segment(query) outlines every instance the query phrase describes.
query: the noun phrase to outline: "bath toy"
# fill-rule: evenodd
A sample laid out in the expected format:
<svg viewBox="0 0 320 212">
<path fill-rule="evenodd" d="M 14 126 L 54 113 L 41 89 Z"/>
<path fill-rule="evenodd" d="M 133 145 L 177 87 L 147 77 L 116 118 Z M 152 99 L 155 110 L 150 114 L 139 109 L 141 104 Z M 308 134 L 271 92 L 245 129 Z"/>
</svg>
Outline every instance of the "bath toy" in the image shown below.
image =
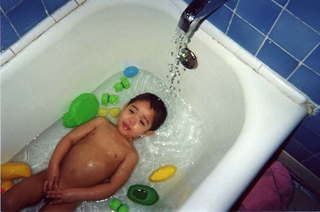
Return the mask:
<svg viewBox="0 0 320 212">
<path fill-rule="evenodd" d="M 128 79 L 129 78 L 123 77 L 121 77 L 120 80 L 121 82 L 116 83 L 113 87 L 114 87 L 115 91 L 118 92 L 122 91 L 124 89 L 128 89 L 130 87 L 130 83 Z"/>
<path fill-rule="evenodd" d="M 3 180 L 1 183 L 1 192 L 5 192 L 12 188 L 14 185 L 14 183 L 10 180 Z"/>
<path fill-rule="evenodd" d="M 118 107 L 113 107 L 115 108 L 111 108 L 108 110 L 108 114 L 113 117 L 116 118 L 119 116 L 121 109 Z"/>
<path fill-rule="evenodd" d="M 144 205 L 152 205 L 156 203 L 159 199 L 159 196 L 156 190 L 153 188 L 152 187 L 140 184 L 136 184 L 129 187 L 127 194 L 128 198 L 134 202 Z"/>
<path fill-rule="evenodd" d="M 98 111 L 99 105 L 99 103 L 95 95 L 94 95 L 90 93 L 83 93 L 74 99 L 71 103 L 69 107 L 69 111 L 64 114 L 63 117 L 63 123 L 65 127 L 72 128 L 80 125 L 96 117 Z"/>
<path fill-rule="evenodd" d="M 101 101 L 102 105 L 108 106 L 107 105 L 109 104 L 107 103 L 114 104 L 118 103 L 119 100 L 119 96 L 112 94 L 104 93 L 101 98 Z"/>
<path fill-rule="evenodd" d="M 129 66 L 125 68 L 123 72 L 126 77 L 131 78 L 137 75 L 139 71 L 139 69 L 135 66 Z"/>
<path fill-rule="evenodd" d="M 109 207 L 113 210 L 118 210 L 122 204 L 122 203 L 119 199 L 115 198 L 111 198 L 113 199 L 108 203 Z"/>
<path fill-rule="evenodd" d="M 116 198 L 112 198 L 112 199 L 108 204 L 110 208 L 114 211 L 121 212 L 128 212 L 129 210 L 129 209 L 128 205 L 124 204 L 122 204 L 121 200 L 120 200 Z"/>
<path fill-rule="evenodd" d="M 153 182 L 158 182 L 166 180 L 172 177 L 175 173 L 177 168 L 175 166 L 171 165 L 165 165 L 167 166 L 163 166 L 152 172 L 153 173 L 149 176 L 149 180 Z"/>
<path fill-rule="evenodd" d="M 1 165 L 1 180 L 10 180 L 16 178 L 27 177 L 31 176 L 31 168 L 27 164 L 20 162 L 8 162 L 6 163 Z"/>
<path fill-rule="evenodd" d="M 122 204 L 118 210 L 118 212 L 128 212 L 129 210 L 129 209 L 128 205 L 124 204 L 123 205 Z"/>
<path fill-rule="evenodd" d="M 104 108 L 99 108 L 98 112 L 98 116 L 102 116 L 103 117 L 107 116 L 108 112 L 108 109 Z"/>
</svg>

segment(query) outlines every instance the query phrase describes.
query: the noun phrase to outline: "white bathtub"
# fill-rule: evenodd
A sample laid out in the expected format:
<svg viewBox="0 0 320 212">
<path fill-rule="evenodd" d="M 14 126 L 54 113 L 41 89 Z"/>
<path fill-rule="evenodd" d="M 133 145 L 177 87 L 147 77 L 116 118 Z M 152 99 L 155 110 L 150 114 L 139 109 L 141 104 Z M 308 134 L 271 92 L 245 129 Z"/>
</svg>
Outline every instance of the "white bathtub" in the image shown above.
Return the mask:
<svg viewBox="0 0 320 212">
<path fill-rule="evenodd" d="M 131 0 L 115 1 L 117 0 L 101 1 L 89 0 L 49 30 L 1 68 L 2 99 L 1 116 L 1 160 L 7 161 L 33 139 L 60 118 L 72 98 L 79 93 L 93 90 L 108 77 L 120 71 L 124 66 L 134 64 L 149 71 L 164 79 L 168 71 L 169 51 L 173 34 L 184 3 L 167 0 L 157 1 Z M 205 124 L 203 135 L 203 150 L 195 168 L 186 173 L 184 177 L 159 204 L 166 208 L 166 200 L 169 199 L 177 204 L 169 206 L 175 211 L 224 211 L 229 209 L 260 169 L 292 130 L 306 114 L 305 97 L 270 73 L 263 75 L 272 75 L 279 83 L 272 83 L 236 57 L 214 39 L 208 32 L 211 26 L 205 32 L 201 29 L 197 31 L 189 47 L 198 55 L 198 69 L 184 72 L 181 95 L 192 107 Z"/>
</svg>

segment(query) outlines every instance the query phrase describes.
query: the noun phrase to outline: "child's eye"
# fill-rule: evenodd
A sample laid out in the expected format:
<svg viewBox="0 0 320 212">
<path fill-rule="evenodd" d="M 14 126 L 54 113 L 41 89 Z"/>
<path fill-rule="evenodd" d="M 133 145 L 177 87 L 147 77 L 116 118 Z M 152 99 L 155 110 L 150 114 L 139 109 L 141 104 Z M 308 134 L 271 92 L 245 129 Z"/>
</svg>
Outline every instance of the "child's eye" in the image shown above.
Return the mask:
<svg viewBox="0 0 320 212">
<path fill-rule="evenodd" d="M 134 112 L 134 110 L 130 109 L 129 110 L 129 111 L 132 115 Z"/>
<path fill-rule="evenodd" d="M 144 126 L 145 126 L 145 123 L 141 120 L 140 119 L 140 124 Z"/>
</svg>

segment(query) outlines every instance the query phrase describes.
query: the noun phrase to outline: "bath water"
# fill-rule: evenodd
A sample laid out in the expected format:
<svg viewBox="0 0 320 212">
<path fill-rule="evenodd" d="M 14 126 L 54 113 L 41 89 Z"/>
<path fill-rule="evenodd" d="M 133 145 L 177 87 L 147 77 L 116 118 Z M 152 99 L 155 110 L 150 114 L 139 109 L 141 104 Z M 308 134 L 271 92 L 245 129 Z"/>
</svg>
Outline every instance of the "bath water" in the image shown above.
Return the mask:
<svg viewBox="0 0 320 212">
<path fill-rule="evenodd" d="M 168 113 L 167 119 L 162 127 L 156 131 L 155 135 L 137 139 L 134 144 L 139 154 L 139 162 L 128 182 L 113 196 L 128 204 L 131 212 L 142 211 L 170 211 L 173 206 L 178 203 L 173 202 L 168 206 L 161 205 L 161 198 L 165 199 L 167 193 L 171 191 L 178 182 L 182 180 L 187 170 L 191 168 L 199 155 L 200 149 L 201 123 L 192 110 L 192 108 L 178 95 L 173 95 L 169 87 L 166 83 L 149 72 L 145 71 L 141 71 L 137 76 L 129 79 L 131 83 L 131 87 L 116 94 L 113 88 L 114 84 L 120 81 L 121 73 L 116 74 L 104 81 L 94 92 L 100 101 L 102 94 L 106 92 L 119 95 L 120 99 L 119 104 L 108 106 L 111 107 L 123 107 L 132 97 L 145 92 L 150 92 L 159 96 L 165 103 L 167 107 Z M 28 163 L 32 168 L 34 174 L 46 168 L 49 160 L 54 149 L 59 141 L 70 129 L 63 127 L 62 120 L 60 119 L 31 142 L 21 151 L 13 157 L 12 161 L 23 161 Z M 143 206 L 132 202 L 126 196 L 129 186 L 135 184 L 145 184 L 155 188 L 158 192 L 160 196 L 160 201 L 153 206 Z M 164 165 L 173 165 L 177 167 L 177 171 L 174 177 L 164 182 L 153 183 L 148 180 L 149 175 L 156 169 Z M 98 201 L 87 201 L 82 203 L 77 210 L 82 212 L 91 211 L 111 211 L 107 204 L 110 199 Z M 44 200 L 36 206 L 27 208 L 22 211 L 36 211 L 44 204 Z M 109 119 L 115 123 L 116 119 Z"/>
<path fill-rule="evenodd" d="M 185 32 L 183 31 L 178 27 L 177 27 L 174 35 L 172 39 L 173 44 L 170 52 L 172 61 L 168 64 L 169 73 L 167 76 L 168 82 L 169 80 L 169 87 L 173 92 L 178 93 L 181 91 L 180 82 L 181 84 L 181 78 L 182 74 L 187 70 L 181 64 L 181 63 L 178 58 L 178 55 L 181 49 L 186 48 L 189 41 L 187 37 Z"/>
</svg>

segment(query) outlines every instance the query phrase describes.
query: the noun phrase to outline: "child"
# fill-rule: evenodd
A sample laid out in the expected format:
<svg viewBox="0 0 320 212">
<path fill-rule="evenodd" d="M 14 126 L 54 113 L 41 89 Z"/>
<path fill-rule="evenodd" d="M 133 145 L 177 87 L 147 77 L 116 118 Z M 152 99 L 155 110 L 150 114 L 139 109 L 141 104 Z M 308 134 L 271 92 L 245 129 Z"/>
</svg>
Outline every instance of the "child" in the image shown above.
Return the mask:
<svg viewBox="0 0 320 212">
<path fill-rule="evenodd" d="M 104 118 L 100 117 L 92 120 L 74 129 L 63 138 L 56 147 L 51 158 L 47 169 L 20 182 L 2 196 L 2 211 L 6 212 L 17 211 L 27 206 L 35 204 L 43 198 L 48 198 L 49 202 L 45 206 L 41 208 L 41 211 L 73 211 L 83 200 L 98 200 L 107 198 L 116 192 L 128 179 L 137 164 L 138 159 L 138 155 L 133 145 L 133 140 L 141 136 L 148 135 L 152 135 L 154 131 L 160 127 L 165 120 L 167 115 L 167 111 L 165 105 L 156 95 L 149 93 L 144 93 L 133 98 L 125 105 L 120 114 L 116 126 Z"/>
</svg>

